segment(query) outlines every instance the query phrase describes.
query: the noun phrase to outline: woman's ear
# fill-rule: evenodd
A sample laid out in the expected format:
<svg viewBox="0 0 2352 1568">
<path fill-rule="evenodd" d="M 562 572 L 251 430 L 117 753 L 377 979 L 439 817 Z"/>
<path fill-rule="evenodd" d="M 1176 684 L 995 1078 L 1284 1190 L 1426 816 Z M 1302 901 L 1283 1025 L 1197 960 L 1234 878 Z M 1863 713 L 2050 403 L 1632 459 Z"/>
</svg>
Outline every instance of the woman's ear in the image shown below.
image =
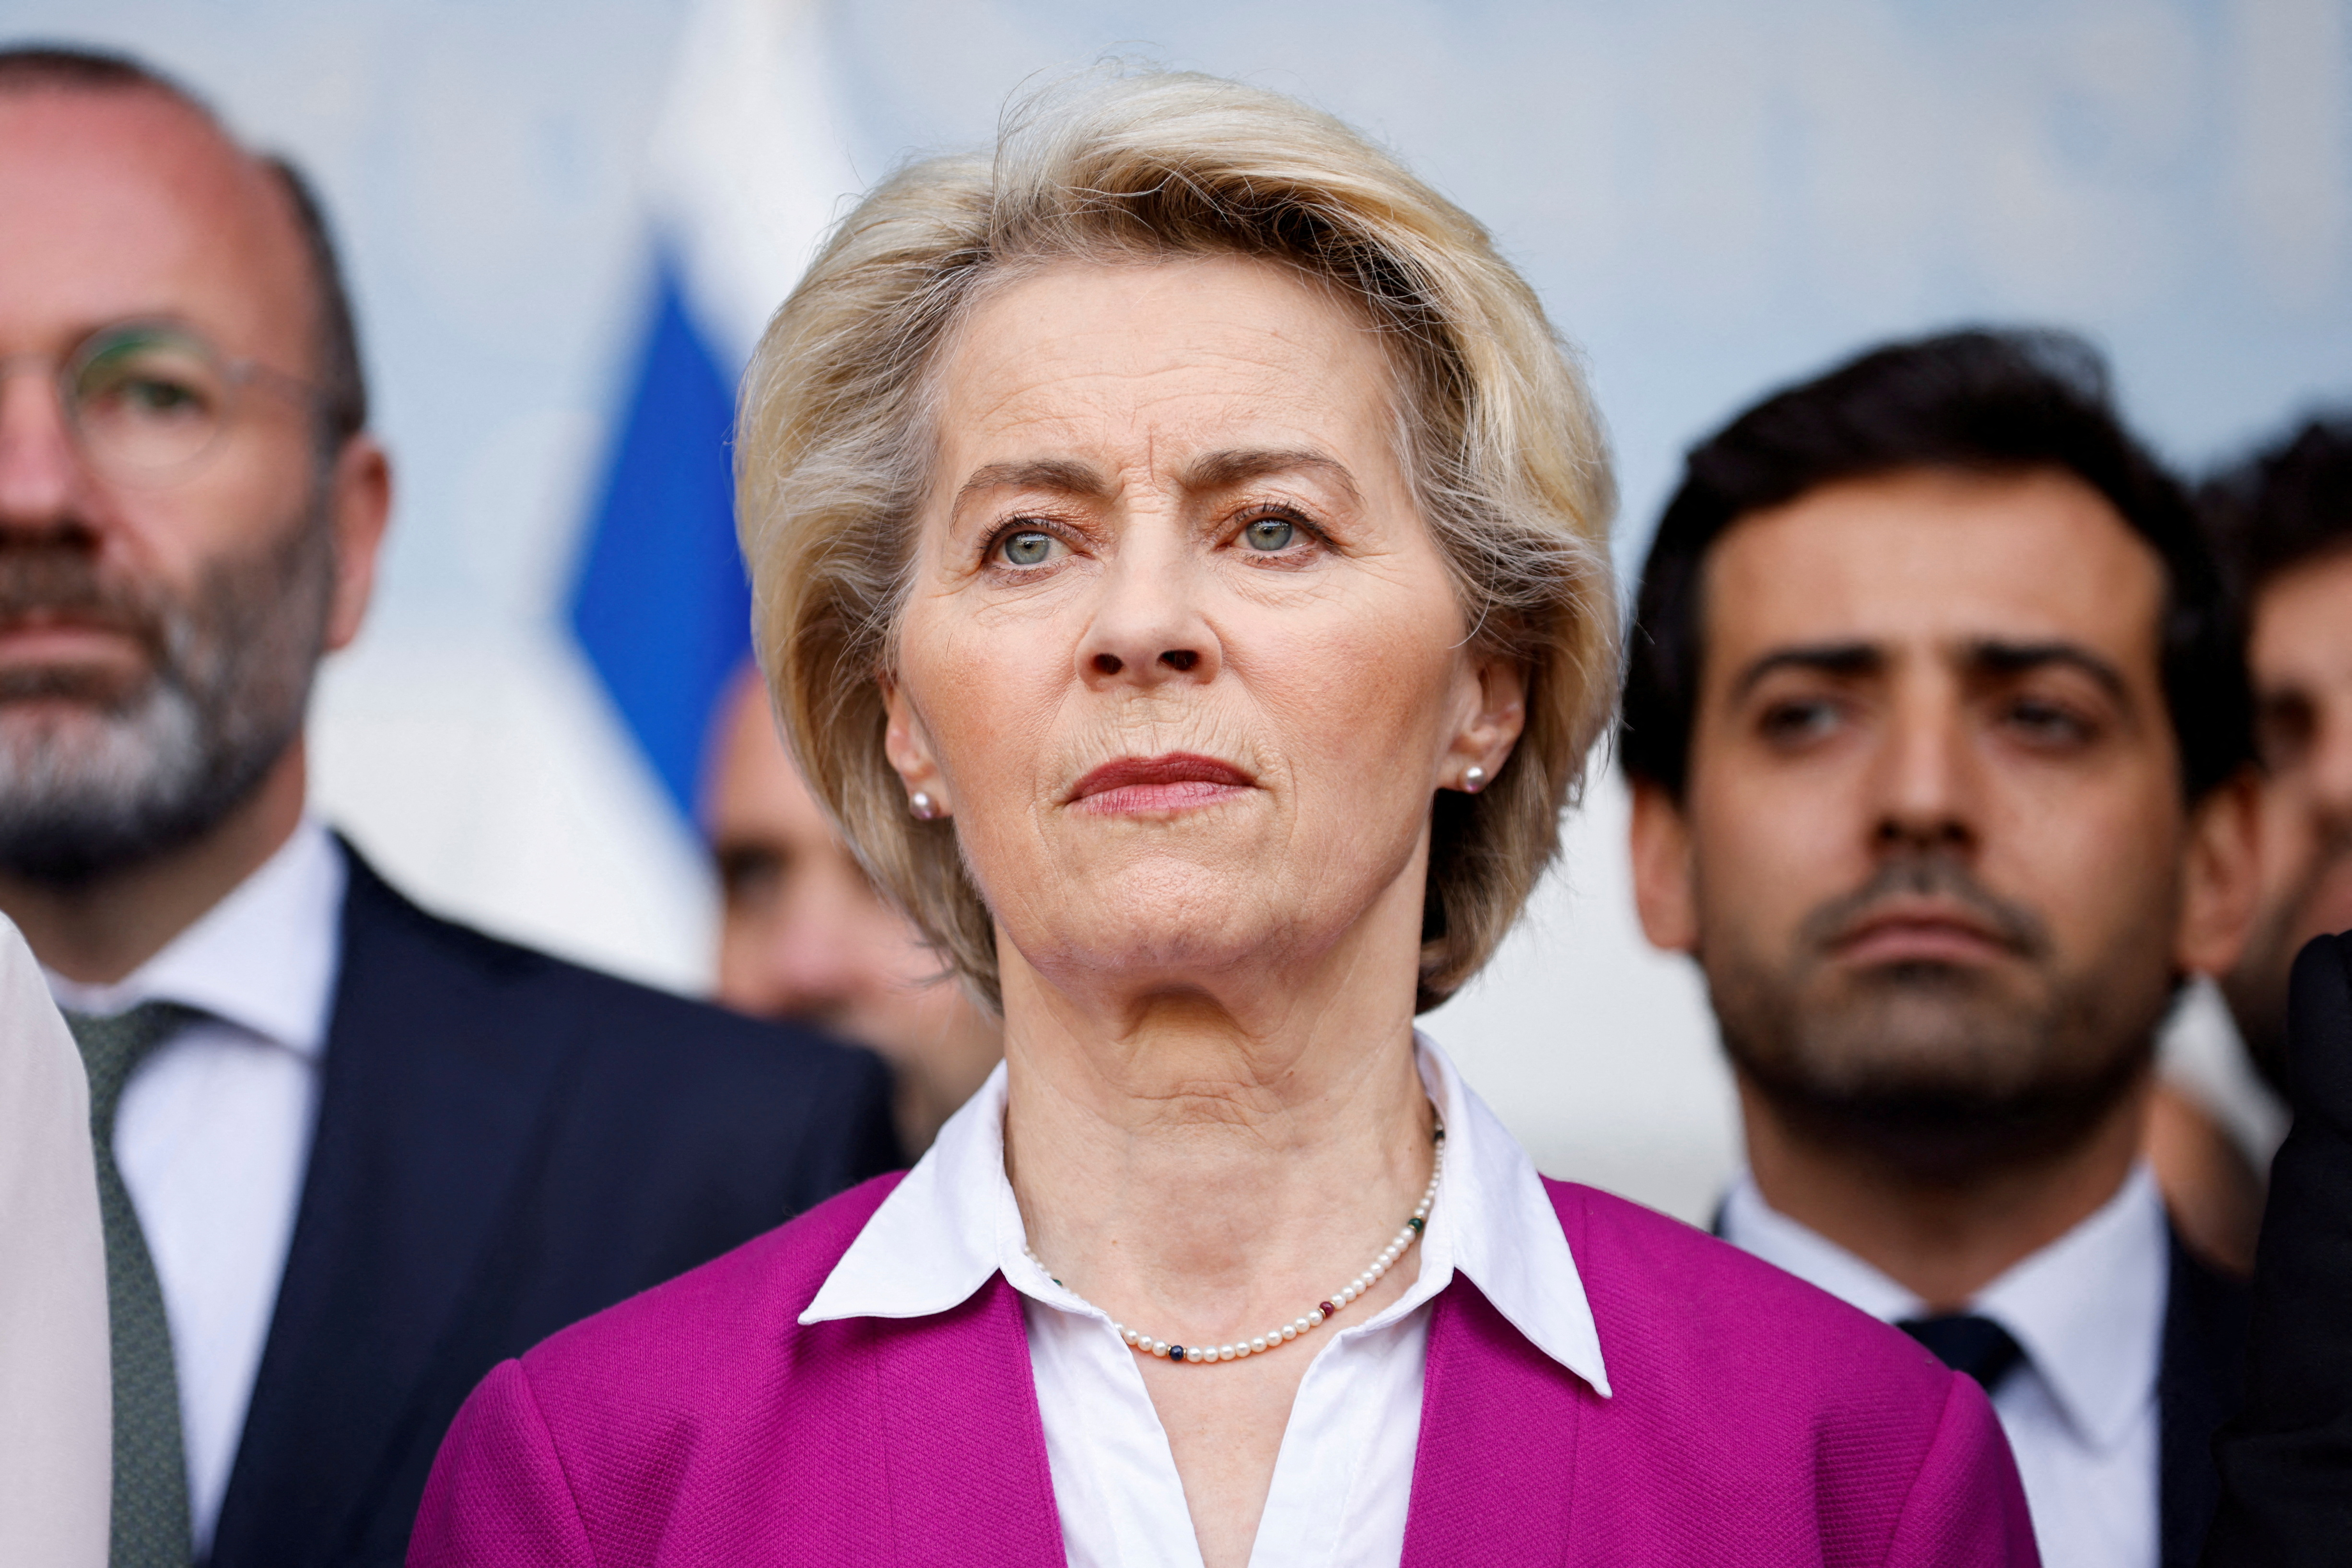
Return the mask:
<svg viewBox="0 0 2352 1568">
<path fill-rule="evenodd" d="M 928 732 L 901 685 L 888 672 L 877 677 L 886 704 L 886 757 L 898 775 L 913 806 L 917 795 L 924 796 L 931 812 L 943 816 L 952 809 Z"/>
<path fill-rule="evenodd" d="M 2179 920 L 2175 940 L 2175 962 L 2179 970 L 2216 977 L 2235 964 L 2252 929 L 2259 891 L 2258 849 L 2260 781 L 2250 767 L 2210 793 L 2192 811 L 2188 826 Z"/>
<path fill-rule="evenodd" d="M 1631 785 L 1633 793 L 1630 841 L 1633 889 L 1641 923 L 1649 942 L 1661 950 L 1696 954 L 1698 939 L 1688 825 L 1678 805 L 1656 784 L 1635 779 Z"/>
<path fill-rule="evenodd" d="M 1524 669 L 1515 661 L 1499 658 L 1481 658 L 1473 663 L 1468 672 L 1475 689 L 1468 694 L 1467 716 L 1448 749 L 1438 785 L 1475 793 L 1497 775 L 1524 730 L 1526 719 L 1526 680 Z"/>
</svg>

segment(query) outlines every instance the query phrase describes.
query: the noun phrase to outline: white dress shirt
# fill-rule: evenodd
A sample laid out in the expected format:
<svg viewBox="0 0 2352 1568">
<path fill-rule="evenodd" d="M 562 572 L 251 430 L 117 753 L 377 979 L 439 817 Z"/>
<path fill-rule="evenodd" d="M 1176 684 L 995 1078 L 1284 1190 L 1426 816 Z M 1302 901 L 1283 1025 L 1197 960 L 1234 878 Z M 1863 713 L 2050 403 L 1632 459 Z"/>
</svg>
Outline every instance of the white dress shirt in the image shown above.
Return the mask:
<svg viewBox="0 0 2352 1568">
<path fill-rule="evenodd" d="M 212 1016 L 166 1041 L 137 1069 L 122 1095 L 114 1133 L 115 1155 L 152 1257 L 171 1331 L 182 1411 L 196 1554 L 205 1554 L 228 1482 L 291 1237 L 317 1107 L 319 1074 L 339 965 L 345 860 L 326 829 L 308 817 L 270 859 L 134 973 L 114 985 L 89 986 L 49 973 L 48 986 L 60 1007 L 109 1016 L 154 999 L 181 1003 Z"/>
<path fill-rule="evenodd" d="M 108 1559 L 110 1492 L 110 1369 L 104 1252 L 89 1122 L 88 1083 L 80 1058 L 44 985 L 37 962 L 14 924 L 0 915 L 0 1563 L 57 1568 L 104 1568 Z"/>
<path fill-rule="evenodd" d="M 1370 1318 L 1273 1354 L 1312 1353 L 1289 1416 L 1250 1561 L 1255 1568 L 1388 1568 L 1401 1561 L 1420 1418 L 1431 1302 L 1460 1271 L 1535 1346 L 1605 1396 L 1610 1393 L 1595 1325 L 1558 1217 L 1528 1156 L 1430 1041 L 1416 1036 L 1418 1069 L 1446 1129 L 1444 1174 L 1422 1241 L 1419 1275 L 1403 1297 Z M 799 1320 L 804 1324 L 855 1317 L 925 1317 L 956 1307 L 999 1272 L 1020 1292 L 1055 1493 L 1070 1568 L 1200 1568 L 1202 1560 L 1169 1443 L 1131 1351 L 1103 1312 L 1056 1284 L 1025 1255 L 1025 1232 L 1003 1160 L 1007 1069 L 1001 1064 L 901 1184 L 879 1205 Z M 1349 1278 L 1369 1259 L 1334 1257 L 1333 1279 Z"/>
<path fill-rule="evenodd" d="M 2159 1437 L 2157 1395 L 2170 1260 L 2166 1216 L 2153 1177 L 2138 1166 L 2104 1206 L 2063 1237 L 2016 1264 L 1979 1293 L 1967 1310 L 2000 1323 L 2022 1348 L 2023 1362 L 1999 1384 L 1992 1402 L 2019 1466 L 2042 1562 L 2059 1568 L 2153 1568 L 2159 1559 Z M 1742 1176 L 1726 1202 L 1722 1225 L 1727 1239 L 1885 1321 L 1924 1316 L 1924 1302 L 1870 1265 L 1767 1205 L 1749 1176 Z"/>
</svg>

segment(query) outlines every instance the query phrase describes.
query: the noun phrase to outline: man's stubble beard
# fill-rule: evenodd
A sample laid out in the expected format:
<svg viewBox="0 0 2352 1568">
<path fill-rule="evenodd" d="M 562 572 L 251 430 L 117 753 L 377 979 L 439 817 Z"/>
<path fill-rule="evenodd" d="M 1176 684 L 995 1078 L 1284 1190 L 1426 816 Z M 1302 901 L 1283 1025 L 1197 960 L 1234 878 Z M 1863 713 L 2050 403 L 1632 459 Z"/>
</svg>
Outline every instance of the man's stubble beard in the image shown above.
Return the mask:
<svg viewBox="0 0 2352 1568">
<path fill-rule="evenodd" d="M 2063 964 L 2038 918 L 1988 893 L 1949 859 L 1927 858 L 1888 866 L 1862 890 L 1827 904 L 1806 921 L 1788 958 L 1774 963 L 1727 931 L 1708 932 L 1701 955 L 1727 1056 L 1795 1138 L 1820 1148 L 1861 1155 L 1885 1175 L 1922 1185 L 1957 1185 L 2048 1160 L 2082 1142 L 2133 1090 L 2152 1065 L 2156 1035 L 2179 986 L 2168 958 L 2171 910 L 2149 911 L 2084 963 Z M 1825 957 L 1829 932 L 1882 897 L 1896 891 L 1948 895 L 1968 903 L 2000 929 L 2018 960 L 1999 971 L 1941 962 L 1906 963 L 1836 975 Z"/>
<path fill-rule="evenodd" d="M 335 577 L 335 545 L 322 483 L 297 519 L 257 550 L 217 558 L 185 598 L 103 573 L 89 547 L 58 539 L 0 541 L 0 623 L 38 607 L 91 616 L 136 637 L 149 667 L 135 683 L 110 690 L 81 672 L 32 670 L 0 677 L 0 873 L 38 886 L 68 889 L 172 852 L 201 838 L 252 795 L 299 733 L 331 604 Z"/>
</svg>

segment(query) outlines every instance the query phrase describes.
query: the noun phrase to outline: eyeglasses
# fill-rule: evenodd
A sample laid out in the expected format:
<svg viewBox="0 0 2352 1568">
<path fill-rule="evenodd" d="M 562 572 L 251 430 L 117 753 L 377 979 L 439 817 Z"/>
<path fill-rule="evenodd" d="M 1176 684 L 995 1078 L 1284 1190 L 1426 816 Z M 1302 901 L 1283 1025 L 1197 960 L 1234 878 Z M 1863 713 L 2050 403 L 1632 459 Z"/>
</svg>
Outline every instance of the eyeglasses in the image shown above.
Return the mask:
<svg viewBox="0 0 2352 1568">
<path fill-rule="evenodd" d="M 168 322 L 129 321 L 103 327 L 89 336 L 55 369 L 56 387 L 68 425 L 90 467 L 110 480 L 135 485 L 160 485 L 185 479 L 216 454 L 238 418 L 245 393 L 257 386 L 282 393 L 316 410 L 322 395 L 309 383 L 251 360 L 231 360 L 194 331 Z M 50 363 L 48 355 L 27 353 L 0 358 L 0 376 Z"/>
</svg>

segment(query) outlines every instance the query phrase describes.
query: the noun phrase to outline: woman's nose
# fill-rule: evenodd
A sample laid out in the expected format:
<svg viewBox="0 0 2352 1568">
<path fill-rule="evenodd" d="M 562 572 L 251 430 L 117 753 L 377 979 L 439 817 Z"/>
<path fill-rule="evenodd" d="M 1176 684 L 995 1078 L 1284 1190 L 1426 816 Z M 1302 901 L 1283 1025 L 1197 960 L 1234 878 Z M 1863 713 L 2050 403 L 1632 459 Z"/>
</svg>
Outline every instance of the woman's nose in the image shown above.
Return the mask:
<svg viewBox="0 0 2352 1568">
<path fill-rule="evenodd" d="M 1103 595 L 1078 647 L 1078 677 L 1089 685 L 1129 684 L 1150 686 L 1175 679 L 1205 681 L 1216 676 L 1220 663 L 1219 642 L 1201 606 L 1197 577 L 1189 563 L 1162 556 L 1157 559 L 1123 559 L 1106 574 Z"/>
</svg>

